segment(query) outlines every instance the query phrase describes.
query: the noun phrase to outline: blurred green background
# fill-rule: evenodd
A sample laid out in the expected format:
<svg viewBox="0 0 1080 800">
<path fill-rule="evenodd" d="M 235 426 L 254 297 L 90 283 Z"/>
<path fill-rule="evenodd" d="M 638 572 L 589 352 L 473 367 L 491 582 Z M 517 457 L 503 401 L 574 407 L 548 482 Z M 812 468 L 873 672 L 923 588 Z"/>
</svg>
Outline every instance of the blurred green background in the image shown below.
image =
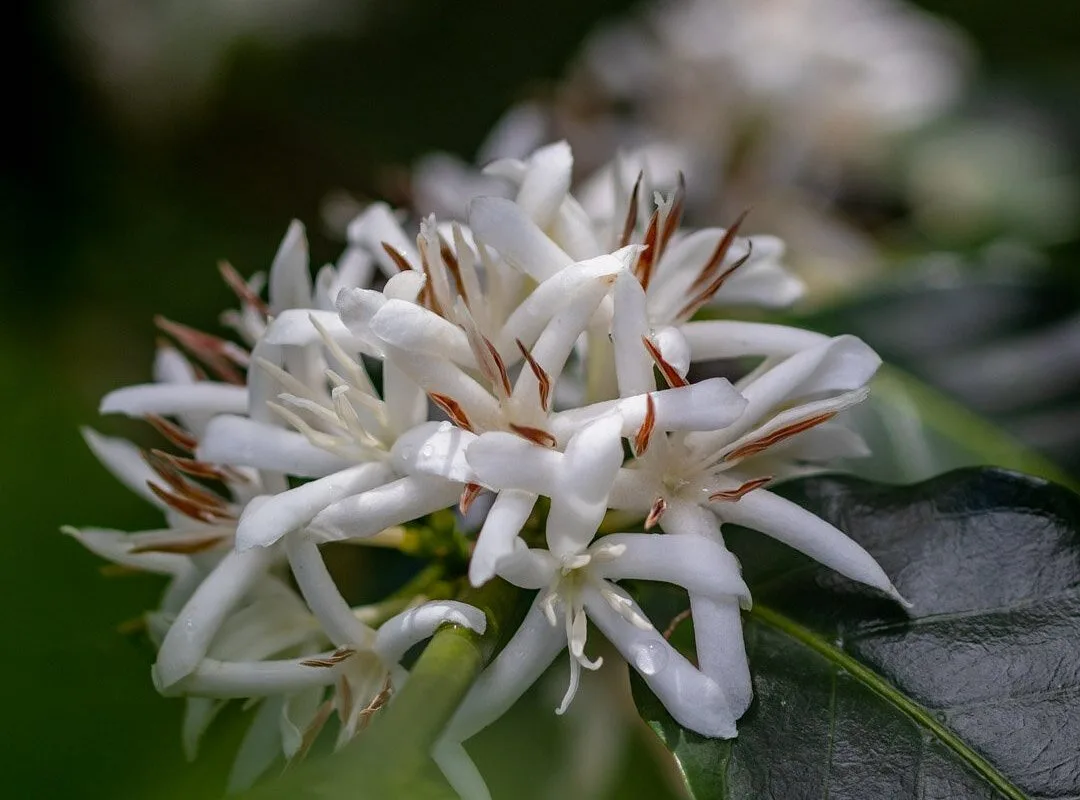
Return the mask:
<svg viewBox="0 0 1080 800">
<path fill-rule="evenodd" d="M 180 701 L 158 699 L 149 682 L 150 647 L 139 636 L 117 632 L 120 625 L 154 604 L 160 585 L 148 577 L 102 577 L 99 561 L 57 531 L 65 523 L 136 529 L 154 525 L 156 514 L 122 489 L 97 465 L 77 434 L 79 424 L 115 433 L 138 433 L 139 427 L 96 418 L 97 399 L 108 389 L 148 378 L 155 336 L 151 318 L 157 313 L 211 330 L 231 296 L 216 277 L 216 261 L 226 257 L 244 274 L 266 268 L 291 217 L 307 222 L 315 264 L 335 258 L 340 247 L 320 225 L 320 206 L 328 193 L 342 189 L 359 198 L 394 197 L 396 169 L 434 148 L 469 156 L 505 108 L 559 76 L 591 27 L 632 5 L 622 0 L 533 2 L 370 1 L 346 25 L 288 46 L 241 38 L 216 62 L 212 88 L 202 102 L 164 120 L 121 113 L 93 80 L 84 54 L 73 47 L 69 3 L 35 2 L 15 15 L 14 38 L 25 55 L 13 77 L 30 88 L 29 115 L 9 120 L 0 189 L 0 320 L 0 415 L 6 432 L 0 490 L 5 637 L 0 683 L 5 720 L 1 754 L 9 797 L 199 797 L 220 786 L 236 740 L 235 726 L 218 725 L 195 766 L 184 765 L 179 744 Z M 977 98 L 1019 98 L 1057 123 L 1073 153 L 1080 151 L 1080 15 L 1060 0 L 1017 3 L 942 0 L 920 4 L 955 20 L 970 33 L 982 52 Z M 1076 242 L 1065 242 L 1049 254 L 1063 285 L 1075 285 Z M 525 753 L 533 718 L 519 711 L 521 735 L 491 744 L 489 749 L 512 764 L 517 741 Z M 664 778 L 648 767 L 637 784 L 642 796 L 659 796 Z M 194 8 L 178 12 L 188 27 L 217 24 Z M 117 4 L 89 2 L 97 15 Z M 539 762 L 550 767 L 560 756 L 546 752 Z"/>
</svg>

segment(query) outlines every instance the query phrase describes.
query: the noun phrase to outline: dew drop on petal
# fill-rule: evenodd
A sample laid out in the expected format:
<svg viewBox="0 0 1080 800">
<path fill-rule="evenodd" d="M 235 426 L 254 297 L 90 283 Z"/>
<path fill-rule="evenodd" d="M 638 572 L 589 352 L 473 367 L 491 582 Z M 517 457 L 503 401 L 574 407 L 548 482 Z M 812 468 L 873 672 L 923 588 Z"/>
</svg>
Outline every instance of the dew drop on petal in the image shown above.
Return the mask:
<svg viewBox="0 0 1080 800">
<path fill-rule="evenodd" d="M 649 676 L 655 675 L 666 667 L 669 659 L 668 648 L 658 638 L 633 646 L 631 653 L 635 667 L 642 675 Z"/>
<path fill-rule="evenodd" d="M 429 458 L 434 454 L 434 449 L 432 445 L 428 444 L 423 447 L 421 451 L 421 456 L 425 458 Z"/>
</svg>

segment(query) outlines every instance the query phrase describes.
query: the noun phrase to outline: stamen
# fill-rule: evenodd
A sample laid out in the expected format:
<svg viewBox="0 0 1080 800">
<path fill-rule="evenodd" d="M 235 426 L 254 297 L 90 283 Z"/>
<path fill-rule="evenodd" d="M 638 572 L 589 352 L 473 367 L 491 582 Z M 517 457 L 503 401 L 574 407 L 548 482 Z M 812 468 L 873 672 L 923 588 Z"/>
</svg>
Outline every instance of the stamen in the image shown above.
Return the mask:
<svg viewBox="0 0 1080 800">
<path fill-rule="evenodd" d="M 539 391 L 541 408 L 546 414 L 550 409 L 550 404 L 552 385 L 550 377 L 534 358 L 519 338 L 515 340 L 520 352 L 536 378 L 539 386 Z"/>
<path fill-rule="evenodd" d="M 611 608 L 640 630 L 652 630 L 653 626 L 651 622 L 636 610 L 630 597 L 622 593 L 622 590 L 610 583 L 605 582 L 601 591 L 601 595 L 608 603 Z"/>
<path fill-rule="evenodd" d="M 158 316 L 154 323 L 164 332 L 170 335 L 186 350 L 199 360 L 223 381 L 243 386 L 245 382 L 242 374 L 234 366 L 247 367 L 250 356 L 248 352 L 234 343 Z"/>
<path fill-rule="evenodd" d="M 201 522 L 210 523 L 236 519 L 235 515 L 216 506 L 209 507 L 190 498 L 174 494 L 156 484 L 152 481 L 147 481 L 147 485 L 153 494 L 174 510 L 190 518 Z"/>
<path fill-rule="evenodd" d="M 656 414 L 655 403 L 651 394 L 646 394 L 646 412 L 642 423 L 633 441 L 634 452 L 637 457 L 641 457 L 647 450 L 655 427 L 656 419 Z"/>
<path fill-rule="evenodd" d="M 142 451 L 143 459 L 154 472 L 165 481 L 167 485 L 179 495 L 187 498 L 206 507 L 223 510 L 227 508 L 226 500 L 188 480 L 184 476 L 171 462 L 167 454 L 159 450 Z"/>
<path fill-rule="evenodd" d="M 332 700 L 325 700 L 318 708 L 311 721 L 303 732 L 299 746 L 289 761 L 289 764 L 297 763 L 305 758 L 332 714 L 334 708 Z"/>
<path fill-rule="evenodd" d="M 644 528 L 647 532 L 658 524 L 668 505 L 666 500 L 662 497 L 657 497 L 654 501 L 646 519 L 644 523 Z"/>
<path fill-rule="evenodd" d="M 194 452 L 198 445 L 198 440 L 192 435 L 174 423 L 158 415 L 148 415 L 144 418 L 163 436 L 176 447 L 189 452 Z"/>
<path fill-rule="evenodd" d="M 709 496 L 709 501 L 715 501 L 736 502 L 751 491 L 763 487 L 773 480 L 773 476 L 766 476 L 748 481 L 736 488 L 731 490 L 721 491 L 714 493 Z"/>
<path fill-rule="evenodd" d="M 461 495 L 459 502 L 459 510 L 462 515 L 467 515 L 470 508 L 477 497 L 482 493 L 484 489 L 481 485 L 474 483 L 466 483 Z"/>
<path fill-rule="evenodd" d="M 501 400 L 508 398 L 513 390 L 505 364 L 497 349 L 487 337 L 483 335 L 466 306 L 460 300 L 455 308 L 462 328 L 465 332 L 471 349 L 482 374 L 492 387 Z"/>
<path fill-rule="evenodd" d="M 265 317 L 271 316 L 269 306 L 252 289 L 244 279 L 228 261 L 220 261 L 218 265 L 220 274 L 225 282 L 233 291 L 241 302 L 251 306 L 260 314 Z"/>
<path fill-rule="evenodd" d="M 524 438 L 540 446 L 552 449 L 558 448 L 558 439 L 550 433 L 539 428 L 509 423 L 508 427 L 515 433 Z"/>
<path fill-rule="evenodd" d="M 231 477 L 218 467 L 212 464 L 194 459 L 173 455 L 157 449 L 149 451 L 156 457 L 165 460 L 175 469 L 185 474 L 200 478 L 225 482 Z"/>
<path fill-rule="evenodd" d="M 642 341 L 654 362 L 660 371 L 666 382 L 670 388 L 677 388 L 689 385 L 687 380 L 681 376 L 672 364 L 664 359 L 658 347 L 646 336 L 642 336 Z"/>
<path fill-rule="evenodd" d="M 299 662 L 304 666 L 320 668 L 332 668 L 356 654 L 356 650 L 348 647 L 340 647 L 328 656 L 324 658 L 317 658 L 309 659 Z"/>
<path fill-rule="evenodd" d="M 461 274 L 460 265 L 456 255 L 449 243 L 440 234 L 439 239 L 441 257 L 447 268 L 453 278 L 457 292 L 467 306 L 471 303 Z"/>
<path fill-rule="evenodd" d="M 635 276 L 641 285 L 643 290 L 647 292 L 651 277 L 658 255 L 659 219 L 659 208 L 652 213 L 643 242 L 644 248 L 639 254 L 633 270 Z"/>
<path fill-rule="evenodd" d="M 473 427 L 466 413 L 460 404 L 455 400 L 449 396 L 429 391 L 428 395 L 432 401 L 444 411 L 454 424 L 463 429 L 470 432 L 475 432 Z"/>
<path fill-rule="evenodd" d="M 753 242 L 748 240 L 748 246 L 747 253 L 741 257 L 690 300 L 676 315 L 676 319 L 688 319 L 711 300 L 733 274 L 751 258 L 753 250 Z"/>
<path fill-rule="evenodd" d="M 388 702 L 392 693 L 392 686 L 388 675 L 382 689 L 369 703 L 365 708 L 360 711 L 359 718 L 358 730 L 365 730 L 369 724 L 372 716 Z"/>
<path fill-rule="evenodd" d="M 732 462 L 761 452 L 781 442 L 798 434 L 813 428 L 830 420 L 836 416 L 837 412 L 832 411 L 822 413 L 788 424 L 759 439 L 750 441 L 730 452 L 723 455 L 722 460 L 726 462 Z"/>
<path fill-rule="evenodd" d="M 129 554 L 153 553 L 161 553 L 190 555 L 208 551 L 225 542 L 228 537 L 221 535 L 196 536 L 186 535 L 176 537 L 171 540 L 165 540 L 158 542 L 137 545 L 129 549 Z"/>
<path fill-rule="evenodd" d="M 625 554 L 627 548 L 627 544 L 612 544 L 609 542 L 602 542 L 589 550 L 590 560 L 599 563 L 609 562 L 618 558 Z"/>
<path fill-rule="evenodd" d="M 726 256 L 750 210 L 749 208 L 744 210 L 722 236 L 712 254 L 703 266 L 697 277 L 690 287 L 690 292 L 712 282 L 714 274 L 721 266 Z"/>
<path fill-rule="evenodd" d="M 386 254 L 391 258 L 398 270 L 402 272 L 415 271 L 415 269 L 408 260 L 406 256 L 395 248 L 386 241 L 382 241 L 381 246 Z"/>
<path fill-rule="evenodd" d="M 630 195 L 628 210 L 620 237 L 618 247 L 626 247 L 630 242 L 635 227 L 636 227 L 638 214 L 640 189 L 643 177 L 643 171 L 640 170 Z"/>
<path fill-rule="evenodd" d="M 684 210 L 686 190 L 685 177 L 681 170 L 678 173 L 678 182 L 669 207 L 665 215 L 662 230 L 659 241 L 656 260 L 659 261 L 673 235 L 680 225 Z"/>
</svg>

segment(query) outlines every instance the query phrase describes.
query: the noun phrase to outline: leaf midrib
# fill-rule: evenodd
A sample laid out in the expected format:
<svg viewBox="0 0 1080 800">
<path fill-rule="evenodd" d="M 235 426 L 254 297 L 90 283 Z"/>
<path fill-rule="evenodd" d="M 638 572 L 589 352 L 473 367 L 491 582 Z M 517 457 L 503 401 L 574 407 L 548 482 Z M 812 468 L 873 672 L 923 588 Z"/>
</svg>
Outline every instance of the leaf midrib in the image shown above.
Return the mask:
<svg viewBox="0 0 1080 800">
<path fill-rule="evenodd" d="M 891 704 L 913 721 L 929 731 L 1005 797 L 1011 800 L 1029 800 L 1028 796 L 998 771 L 984 758 L 940 722 L 926 709 L 899 691 L 882 677 L 824 638 L 777 611 L 756 602 L 748 614 L 758 621 L 798 641 L 846 672 L 868 689 Z"/>
</svg>

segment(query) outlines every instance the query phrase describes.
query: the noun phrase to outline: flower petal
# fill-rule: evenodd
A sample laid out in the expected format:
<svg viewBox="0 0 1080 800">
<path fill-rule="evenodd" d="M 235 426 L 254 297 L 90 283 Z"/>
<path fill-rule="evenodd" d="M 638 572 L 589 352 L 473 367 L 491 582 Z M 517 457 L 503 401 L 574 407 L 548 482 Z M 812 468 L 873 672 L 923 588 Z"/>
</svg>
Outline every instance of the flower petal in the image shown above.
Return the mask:
<svg viewBox="0 0 1080 800">
<path fill-rule="evenodd" d="M 348 224 L 347 237 L 350 244 L 362 246 L 372 253 L 385 275 L 391 277 L 398 272 L 397 264 L 385 251 L 382 245 L 384 241 L 402 255 L 415 267 L 419 264 L 419 258 L 415 247 L 404 232 L 390 207 L 384 203 L 373 203 Z"/>
<path fill-rule="evenodd" d="M 614 610 L 595 588 L 590 587 L 585 590 L 585 606 L 589 617 L 641 676 L 676 721 L 685 727 L 705 736 L 731 738 L 736 736 L 735 715 L 722 686 L 696 668 L 666 641 L 654 627 L 644 631 Z M 644 616 L 641 610 L 631 601 L 632 610 L 638 615 Z"/>
<path fill-rule="evenodd" d="M 607 510 L 607 500 L 614 480 L 623 460 L 622 437 L 622 420 L 620 416 L 612 414 L 585 426 L 568 441 L 561 469 L 556 472 L 554 489 L 551 494 L 551 505 L 546 527 L 546 537 L 552 553 L 558 557 L 580 552 L 596 534 L 597 528 Z"/>
<path fill-rule="evenodd" d="M 416 644 L 430 637 L 445 623 L 464 627 L 482 635 L 486 629 L 487 621 L 484 613 L 471 605 L 451 600 L 429 602 L 396 615 L 379 627 L 373 648 L 385 666 L 399 663 L 409 649 Z"/>
<path fill-rule="evenodd" d="M 554 223 L 560 207 L 569 192 L 573 165 L 573 156 L 569 145 L 563 140 L 538 149 L 528 158 L 525 172 L 515 202 L 540 228 L 547 229 Z"/>
<path fill-rule="evenodd" d="M 233 551 L 228 552 L 195 591 L 176 617 L 162 643 L 154 669 L 156 682 L 161 692 L 190 674 L 204 657 L 213 638 L 230 612 L 266 572 L 277 556 L 276 550 L 269 548 L 260 548 L 241 553 Z"/>
<path fill-rule="evenodd" d="M 196 457 L 200 460 L 218 465 L 247 466 L 259 469 L 281 472 L 300 477 L 320 477 L 346 469 L 354 463 L 313 445 L 306 437 L 297 432 L 236 415 L 218 415 L 211 420 L 196 452 Z"/>
<path fill-rule="evenodd" d="M 91 552 L 114 563 L 140 570 L 160 574 L 177 576 L 196 571 L 191 558 L 177 553 L 153 552 L 130 553 L 131 549 L 138 540 L 132 537 L 138 535 L 114 530 L 94 528 L 76 528 L 64 525 L 60 530 L 75 539 Z M 173 533 L 167 530 L 160 533 Z"/>
<path fill-rule="evenodd" d="M 605 536 L 601 541 L 604 548 L 625 545 L 625 552 L 609 561 L 598 561 L 592 568 L 596 575 L 612 580 L 633 579 L 660 581 L 682 586 L 689 591 L 716 597 L 735 597 L 749 600 L 749 590 L 742 579 L 738 560 L 721 545 L 703 536 L 689 534 L 669 537 L 647 534 L 624 533 Z"/>
<path fill-rule="evenodd" d="M 272 496 L 257 504 L 249 504 L 241 516 L 237 529 L 236 546 L 239 551 L 269 546 L 285 535 L 302 527 L 323 510 L 346 497 L 359 494 L 389 481 L 394 476 L 391 467 L 381 463 L 369 463 L 359 465 L 301 485 L 297 487 Z"/>
<path fill-rule="evenodd" d="M 762 532 L 796 549 L 845 576 L 878 589 L 901 602 L 905 603 L 887 576 L 871 555 L 853 540 L 829 523 L 794 503 L 763 489 L 759 489 L 742 497 L 737 503 L 713 503 L 712 508 L 722 522 L 740 525 Z"/>
<path fill-rule="evenodd" d="M 148 384 L 128 386 L 110 392 L 102 399 L 99 410 L 101 414 L 119 413 L 134 417 L 149 415 L 174 415 L 179 413 L 194 412 L 244 414 L 248 407 L 248 393 L 245 387 L 207 381 L 203 381 L 193 384 Z"/>
<path fill-rule="evenodd" d="M 417 475 L 398 479 L 330 505 L 311 520 L 308 527 L 309 535 L 319 541 L 330 541 L 366 538 L 392 526 L 399 525 L 433 512 L 456 504 L 461 492 L 461 484 L 437 478 Z"/>
<path fill-rule="evenodd" d="M 293 575 L 307 604 L 329 639 L 337 646 L 369 647 L 374 640 L 375 632 L 357 618 L 342 596 L 328 570 L 317 545 L 304 536 L 286 537 L 285 547 Z"/>
<path fill-rule="evenodd" d="M 372 332 L 386 343 L 410 352 L 416 352 L 451 360 L 458 364 L 475 369 L 476 363 L 465 332 L 461 328 L 423 307 L 403 300 L 388 299 L 369 321 Z"/>
<path fill-rule="evenodd" d="M 474 234 L 486 244 L 496 249 L 508 263 L 540 282 L 550 277 L 573 263 L 573 259 L 554 243 L 527 215 L 522 208 L 512 201 L 494 197 L 481 197 L 473 200 L 469 209 L 469 224 Z"/>
<path fill-rule="evenodd" d="M 269 295 L 271 312 L 276 315 L 289 308 L 303 308 L 312 306 L 311 291 L 311 280 L 308 270 L 308 248 L 304 227 L 298 220 L 292 220 L 272 263 L 269 273 Z"/>
<path fill-rule="evenodd" d="M 540 589 L 550 585 L 557 574 L 560 565 L 548 551 L 536 548 L 527 548 L 524 543 L 515 542 L 512 553 L 502 558 L 498 566 L 498 575 L 510 583 L 523 589 Z"/>
<path fill-rule="evenodd" d="M 477 536 L 476 545 L 469 562 L 469 580 L 474 587 L 479 587 L 495 576 L 501 560 L 513 553 L 515 544 L 537 501 L 537 495 L 526 491 L 508 489 L 498 493 Z"/>
<path fill-rule="evenodd" d="M 462 800 L 491 800 L 491 796 L 482 775 L 462 745 L 444 738 L 435 745 L 432 752 L 432 757 L 449 784 Z"/>
<path fill-rule="evenodd" d="M 481 484 L 494 490 L 519 489 L 536 494 L 550 496 L 555 485 L 555 477 L 563 462 L 563 454 L 534 444 L 516 435 L 500 431 L 483 434 L 466 449 L 466 458 Z"/>
<path fill-rule="evenodd" d="M 463 483 L 476 481 L 477 477 L 465 458 L 466 448 L 479 437 L 474 434 L 454 426 L 447 422 L 436 422 L 432 421 L 416 426 L 398 438 L 392 449 L 392 457 L 395 468 L 399 473 L 432 475 Z"/>
<path fill-rule="evenodd" d="M 791 326 L 726 320 L 690 321 L 679 328 L 690 348 L 692 360 L 696 361 L 747 356 L 774 356 L 787 357 L 803 350 L 821 345 L 829 339 L 825 335 Z"/>
<path fill-rule="evenodd" d="M 647 393 L 656 390 L 653 360 L 641 341 L 651 334 L 646 309 L 646 295 L 639 281 L 627 269 L 619 273 L 614 292 L 614 311 L 611 332 L 614 346 L 615 364 L 620 397 L 628 397 Z"/>
<path fill-rule="evenodd" d="M 268 698 L 260 703 L 242 740 L 229 773 L 227 788 L 227 794 L 237 794 L 250 788 L 260 777 L 266 773 L 282 752 L 281 736 L 278 724 L 285 698 L 280 696 Z"/>
<path fill-rule="evenodd" d="M 518 630 L 494 660 L 478 678 L 449 724 L 444 737 L 449 742 L 462 742 L 471 737 L 504 714 L 529 687 L 535 682 L 567 644 L 566 635 L 561 627 L 550 625 L 540 607 L 541 599 L 539 595 L 534 601 Z"/>
<path fill-rule="evenodd" d="M 155 666 L 153 674 L 157 690 L 167 696 L 182 694 L 196 694 L 207 697 L 224 698 L 240 698 L 263 697 L 299 692 L 312 687 L 332 685 L 338 677 L 338 671 L 330 668 L 305 665 L 304 661 L 331 658 L 333 651 L 295 659 L 248 662 L 232 662 L 204 659 L 178 684 L 164 684 L 159 666 Z"/>
<path fill-rule="evenodd" d="M 148 466 L 138 447 L 123 439 L 104 436 L 87 427 L 81 427 L 80 431 L 86 443 L 98 460 L 125 486 L 139 496 L 160 508 L 166 508 L 165 504 L 148 488 L 148 483 L 160 483 L 160 477 Z"/>
</svg>

